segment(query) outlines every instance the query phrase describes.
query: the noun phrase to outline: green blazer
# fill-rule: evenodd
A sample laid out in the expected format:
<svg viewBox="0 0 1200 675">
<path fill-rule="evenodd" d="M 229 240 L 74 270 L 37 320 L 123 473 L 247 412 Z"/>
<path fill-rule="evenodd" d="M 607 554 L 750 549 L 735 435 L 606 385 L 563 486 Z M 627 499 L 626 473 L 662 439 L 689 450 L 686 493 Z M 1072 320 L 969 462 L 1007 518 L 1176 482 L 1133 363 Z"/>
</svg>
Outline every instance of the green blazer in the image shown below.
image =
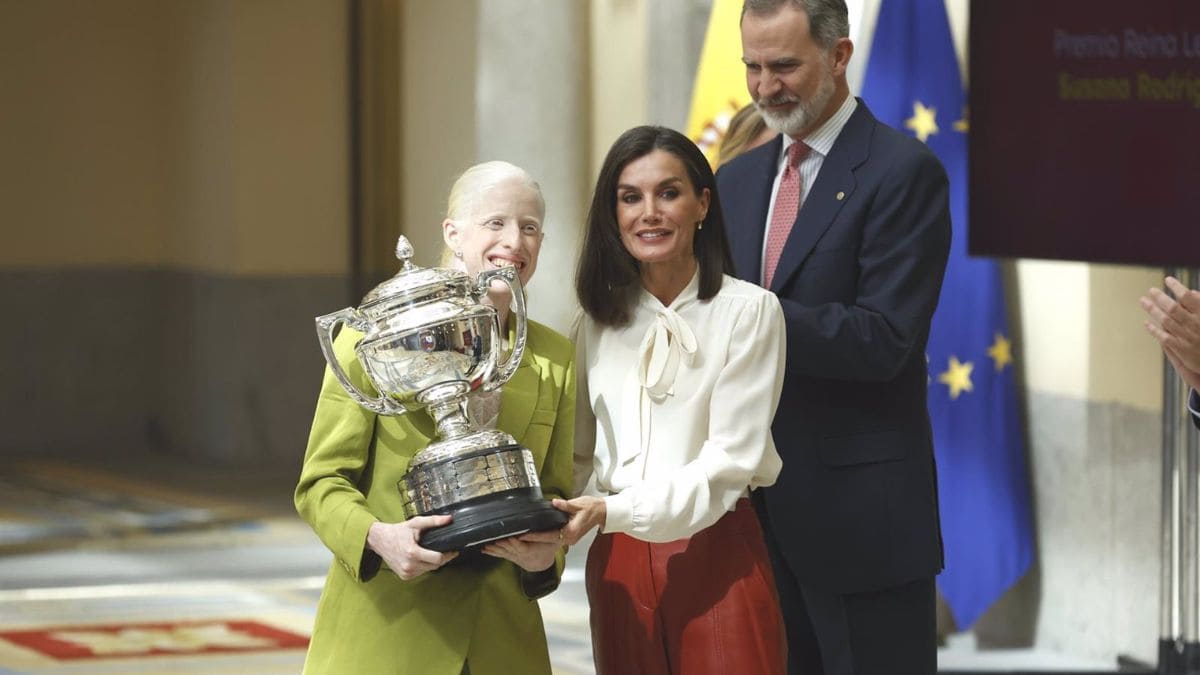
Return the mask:
<svg viewBox="0 0 1200 675">
<path fill-rule="evenodd" d="M 543 623 L 536 599 L 557 587 L 565 559 L 562 550 L 551 573 L 527 574 L 511 562 L 486 557 L 466 563 L 459 561 L 406 582 L 398 578 L 366 544 L 367 529 L 376 521 L 397 522 L 405 519 L 397 485 L 413 456 L 436 436 L 432 420 L 423 412 L 396 417 L 379 416 L 353 402 L 327 367 L 294 500 L 298 511 L 334 555 L 318 607 L 304 672 L 324 674 L 460 674 L 466 660 L 473 675 L 551 672 Z M 575 392 L 574 348 L 565 337 L 531 320 L 523 362 L 502 390 L 498 426 L 532 451 L 546 498 L 571 496 Z M 335 353 L 353 382 L 365 393 L 376 395 L 352 351 L 361 335 L 345 327 L 335 341 Z"/>
</svg>

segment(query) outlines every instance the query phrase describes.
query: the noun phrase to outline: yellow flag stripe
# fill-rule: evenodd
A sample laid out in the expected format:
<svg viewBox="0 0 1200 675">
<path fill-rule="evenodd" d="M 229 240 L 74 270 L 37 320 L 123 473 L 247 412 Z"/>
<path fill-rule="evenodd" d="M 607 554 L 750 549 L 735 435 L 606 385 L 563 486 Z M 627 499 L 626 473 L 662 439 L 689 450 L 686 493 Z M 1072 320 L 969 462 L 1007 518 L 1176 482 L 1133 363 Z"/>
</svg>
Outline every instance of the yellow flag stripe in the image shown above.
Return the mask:
<svg viewBox="0 0 1200 675">
<path fill-rule="evenodd" d="M 739 22 L 742 0 L 714 0 L 694 84 L 687 134 L 702 150 L 712 165 L 716 165 L 717 149 L 731 118 L 741 107 L 750 102 L 745 80 L 745 68 L 741 60 L 742 55 Z"/>
</svg>

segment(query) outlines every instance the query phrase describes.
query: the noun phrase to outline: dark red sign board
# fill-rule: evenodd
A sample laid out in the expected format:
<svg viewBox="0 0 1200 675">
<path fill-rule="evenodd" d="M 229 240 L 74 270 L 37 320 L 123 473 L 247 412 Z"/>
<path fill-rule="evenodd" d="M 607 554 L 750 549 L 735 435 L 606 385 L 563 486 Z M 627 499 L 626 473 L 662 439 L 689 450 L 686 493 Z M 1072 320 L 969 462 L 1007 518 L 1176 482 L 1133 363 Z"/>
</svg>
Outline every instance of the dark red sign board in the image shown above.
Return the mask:
<svg viewBox="0 0 1200 675">
<path fill-rule="evenodd" d="M 1040 258 L 1162 266 L 1200 267 L 1200 3 L 1195 0 L 1146 0 L 1139 2 L 1108 0 L 972 0 L 970 9 L 969 156 L 970 178 L 969 252 L 974 255 Z"/>
</svg>

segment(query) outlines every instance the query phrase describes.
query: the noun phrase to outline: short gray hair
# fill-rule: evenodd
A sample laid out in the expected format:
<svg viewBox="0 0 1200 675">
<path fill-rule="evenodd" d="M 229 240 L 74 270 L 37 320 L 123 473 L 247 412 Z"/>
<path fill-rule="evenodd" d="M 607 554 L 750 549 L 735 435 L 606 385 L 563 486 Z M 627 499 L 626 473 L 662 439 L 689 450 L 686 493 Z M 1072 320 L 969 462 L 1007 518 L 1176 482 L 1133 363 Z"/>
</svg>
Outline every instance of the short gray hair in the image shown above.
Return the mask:
<svg viewBox="0 0 1200 675">
<path fill-rule="evenodd" d="M 832 47 L 838 39 L 849 37 L 849 28 L 848 11 L 845 0 L 745 0 L 742 10 L 742 18 L 748 13 L 758 16 L 768 16 L 777 12 L 786 4 L 791 4 L 798 9 L 804 11 L 809 19 L 811 36 L 818 45 L 827 49 Z"/>
</svg>

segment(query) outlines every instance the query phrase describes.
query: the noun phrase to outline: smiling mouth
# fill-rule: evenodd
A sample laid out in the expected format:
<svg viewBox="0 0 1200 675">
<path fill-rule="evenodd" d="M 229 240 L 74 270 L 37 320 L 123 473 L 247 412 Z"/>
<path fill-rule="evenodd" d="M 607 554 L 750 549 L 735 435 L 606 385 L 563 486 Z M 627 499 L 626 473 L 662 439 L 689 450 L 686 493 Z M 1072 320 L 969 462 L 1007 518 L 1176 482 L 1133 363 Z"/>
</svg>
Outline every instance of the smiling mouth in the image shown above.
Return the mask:
<svg viewBox="0 0 1200 675">
<path fill-rule="evenodd" d="M 647 230 L 636 233 L 637 238 L 644 241 L 653 241 L 662 239 L 670 236 L 674 233 L 670 230 L 658 229 L 653 230 Z"/>
<path fill-rule="evenodd" d="M 525 266 L 525 262 L 518 260 L 499 257 L 489 257 L 487 261 L 497 269 L 508 266 L 512 266 L 519 272 L 523 270 Z"/>
<path fill-rule="evenodd" d="M 797 104 L 799 101 L 791 97 L 787 98 L 781 98 L 760 100 L 759 105 L 769 109 L 777 109 Z"/>
</svg>

